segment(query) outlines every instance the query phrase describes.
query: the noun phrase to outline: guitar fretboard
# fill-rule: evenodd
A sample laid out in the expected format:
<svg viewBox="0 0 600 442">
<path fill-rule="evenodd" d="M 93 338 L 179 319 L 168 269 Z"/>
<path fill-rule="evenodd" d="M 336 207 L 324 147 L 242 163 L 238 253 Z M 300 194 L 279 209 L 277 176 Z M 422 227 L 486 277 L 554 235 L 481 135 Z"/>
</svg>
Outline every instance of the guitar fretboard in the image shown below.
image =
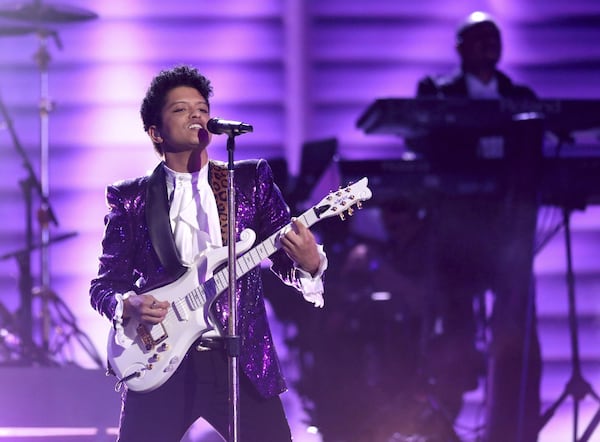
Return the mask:
<svg viewBox="0 0 600 442">
<path fill-rule="evenodd" d="M 279 238 L 291 227 L 291 223 L 278 230 L 266 239 L 240 257 L 236 259 L 236 279 L 244 275 L 257 266 L 264 260 L 281 248 Z M 226 267 L 219 271 L 213 276 L 216 286 L 215 296 L 227 290 L 229 285 L 229 269 Z M 309 227 L 319 220 L 313 208 L 300 215 L 298 219 L 304 226 Z"/>
</svg>

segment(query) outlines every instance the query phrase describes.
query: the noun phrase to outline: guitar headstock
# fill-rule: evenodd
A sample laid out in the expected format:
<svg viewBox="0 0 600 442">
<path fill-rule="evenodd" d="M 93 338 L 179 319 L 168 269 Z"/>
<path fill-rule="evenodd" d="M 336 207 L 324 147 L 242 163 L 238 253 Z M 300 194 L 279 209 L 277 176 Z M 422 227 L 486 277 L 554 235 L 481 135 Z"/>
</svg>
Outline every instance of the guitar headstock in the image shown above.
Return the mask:
<svg viewBox="0 0 600 442">
<path fill-rule="evenodd" d="M 372 193 L 368 186 L 368 178 L 364 177 L 356 182 L 343 187 L 336 191 L 330 193 L 317 204 L 313 207 L 319 219 L 333 216 L 339 216 L 343 220 L 345 217 L 344 213 L 347 212 L 349 216 L 352 216 L 355 204 L 359 210 L 362 206 L 362 202 L 372 198 Z"/>
</svg>

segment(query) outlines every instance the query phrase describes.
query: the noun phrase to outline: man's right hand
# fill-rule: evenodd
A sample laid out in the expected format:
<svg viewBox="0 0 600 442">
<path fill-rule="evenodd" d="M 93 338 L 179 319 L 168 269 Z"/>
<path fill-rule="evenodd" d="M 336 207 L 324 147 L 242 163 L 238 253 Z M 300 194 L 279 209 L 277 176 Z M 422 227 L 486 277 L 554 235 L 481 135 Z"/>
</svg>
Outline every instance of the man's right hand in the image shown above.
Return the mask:
<svg viewBox="0 0 600 442">
<path fill-rule="evenodd" d="M 135 296 L 131 296 L 124 301 L 123 318 L 131 317 L 137 320 L 137 321 L 151 325 L 157 324 L 163 321 L 168 311 L 169 305 L 169 301 L 159 301 L 150 295 L 139 295 Z"/>
</svg>

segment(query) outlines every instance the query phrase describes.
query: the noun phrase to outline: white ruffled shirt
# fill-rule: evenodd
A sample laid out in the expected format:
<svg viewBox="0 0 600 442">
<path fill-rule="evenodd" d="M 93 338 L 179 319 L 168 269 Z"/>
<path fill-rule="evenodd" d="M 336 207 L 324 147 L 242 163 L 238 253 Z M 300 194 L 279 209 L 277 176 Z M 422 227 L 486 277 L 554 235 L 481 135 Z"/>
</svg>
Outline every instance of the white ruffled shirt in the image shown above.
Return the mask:
<svg viewBox="0 0 600 442">
<path fill-rule="evenodd" d="M 217 206 L 213 191 L 208 182 L 208 165 L 204 166 L 198 173 L 181 173 L 172 170 L 165 165 L 167 191 L 170 204 L 169 218 L 177 247 L 183 264 L 189 266 L 193 265 L 199 254 L 208 248 L 223 247 Z"/>
</svg>

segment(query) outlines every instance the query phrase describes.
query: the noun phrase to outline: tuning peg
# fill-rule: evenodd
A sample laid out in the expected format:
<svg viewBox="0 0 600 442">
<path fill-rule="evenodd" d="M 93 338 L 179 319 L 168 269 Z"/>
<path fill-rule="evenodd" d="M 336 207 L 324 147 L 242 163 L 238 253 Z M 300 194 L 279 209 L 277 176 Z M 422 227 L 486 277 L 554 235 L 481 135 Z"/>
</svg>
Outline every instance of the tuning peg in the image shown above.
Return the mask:
<svg viewBox="0 0 600 442">
<path fill-rule="evenodd" d="M 339 216 L 341 221 L 344 221 L 345 220 L 345 216 L 344 212 L 340 212 Z"/>
<path fill-rule="evenodd" d="M 354 209 L 351 207 L 347 210 L 348 216 L 353 216 L 354 213 Z"/>
<path fill-rule="evenodd" d="M 356 204 L 357 207 L 360 211 L 363 207 L 362 202 L 360 201 L 359 200 Z"/>
</svg>

